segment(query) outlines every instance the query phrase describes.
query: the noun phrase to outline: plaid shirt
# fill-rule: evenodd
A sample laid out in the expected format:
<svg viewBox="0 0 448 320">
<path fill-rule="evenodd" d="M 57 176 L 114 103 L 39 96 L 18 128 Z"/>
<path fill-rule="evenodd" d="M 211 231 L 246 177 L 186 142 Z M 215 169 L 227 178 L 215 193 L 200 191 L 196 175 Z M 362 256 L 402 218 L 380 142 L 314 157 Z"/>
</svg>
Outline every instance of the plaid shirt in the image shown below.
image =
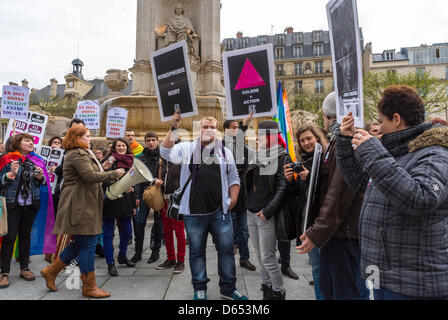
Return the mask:
<svg viewBox="0 0 448 320">
<path fill-rule="evenodd" d="M 351 145 L 351 139 L 338 135 L 337 162 L 347 183 L 360 191 L 365 191 L 364 200 L 360 218 L 359 228 L 361 255 L 361 270 L 365 279 L 369 274 L 365 273 L 369 266 L 376 266 L 380 269 L 379 287 L 404 295 L 416 297 L 448 297 L 448 149 L 438 145 L 430 145 L 414 152 L 409 152 L 408 144 L 432 126 L 424 124 L 382 137 L 384 145 L 378 139 L 372 138 L 365 142 L 355 152 Z"/>
</svg>

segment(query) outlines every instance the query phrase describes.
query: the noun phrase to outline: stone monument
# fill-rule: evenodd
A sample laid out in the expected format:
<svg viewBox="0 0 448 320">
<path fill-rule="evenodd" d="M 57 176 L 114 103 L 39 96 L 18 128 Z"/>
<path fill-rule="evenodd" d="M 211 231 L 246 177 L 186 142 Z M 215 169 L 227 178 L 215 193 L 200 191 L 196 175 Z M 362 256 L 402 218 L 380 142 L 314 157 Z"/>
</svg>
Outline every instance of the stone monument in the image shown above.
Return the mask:
<svg viewBox="0 0 448 320">
<path fill-rule="evenodd" d="M 169 122 L 161 122 L 150 62 L 150 53 L 179 41 L 186 40 L 188 45 L 191 71 L 191 77 L 198 106 L 199 116 L 184 119 L 183 126 L 188 130 L 193 130 L 193 122 L 207 115 L 216 117 L 220 122 L 223 118 L 223 109 L 225 105 L 225 93 L 221 80 L 223 71 L 222 66 L 220 36 L 220 0 L 137 0 L 137 23 L 136 56 L 133 67 L 128 70 L 132 73 L 132 95 L 117 97 L 110 101 L 106 101 L 102 106 L 102 134 L 105 134 L 105 115 L 108 109 L 114 107 L 122 107 L 128 109 L 128 128 L 135 130 L 137 135 L 142 136 L 149 130 L 158 132 L 163 137 L 171 127 Z"/>
</svg>

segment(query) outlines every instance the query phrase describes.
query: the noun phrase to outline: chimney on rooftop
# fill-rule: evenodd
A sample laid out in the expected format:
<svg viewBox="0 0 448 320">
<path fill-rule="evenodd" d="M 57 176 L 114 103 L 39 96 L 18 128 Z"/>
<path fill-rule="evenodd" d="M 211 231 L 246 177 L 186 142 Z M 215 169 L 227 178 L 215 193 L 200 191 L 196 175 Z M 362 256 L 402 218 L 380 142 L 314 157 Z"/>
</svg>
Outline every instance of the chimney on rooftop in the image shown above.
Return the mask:
<svg viewBox="0 0 448 320">
<path fill-rule="evenodd" d="M 237 35 L 237 39 L 239 39 L 243 37 L 243 33 L 240 31 L 238 31 L 236 37 Z"/>
<path fill-rule="evenodd" d="M 29 82 L 25 79 L 23 80 L 22 81 L 22 87 L 24 87 L 28 88 L 28 86 Z"/>
<path fill-rule="evenodd" d="M 294 32 L 294 28 L 289 26 L 290 27 L 286 27 L 284 31 L 286 34 L 292 34 Z"/>
</svg>

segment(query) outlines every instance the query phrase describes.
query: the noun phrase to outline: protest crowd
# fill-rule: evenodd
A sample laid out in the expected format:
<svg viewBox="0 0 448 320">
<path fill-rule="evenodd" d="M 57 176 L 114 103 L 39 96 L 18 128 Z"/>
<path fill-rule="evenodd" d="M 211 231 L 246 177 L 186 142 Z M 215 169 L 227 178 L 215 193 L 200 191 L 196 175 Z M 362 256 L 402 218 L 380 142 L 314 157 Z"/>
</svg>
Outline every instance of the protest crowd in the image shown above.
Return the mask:
<svg viewBox="0 0 448 320">
<path fill-rule="evenodd" d="M 49 291 L 58 291 L 55 281 L 59 273 L 71 264 L 80 267 L 83 297 L 104 298 L 113 294 L 98 288 L 95 278 L 95 254 L 106 259 L 110 276 L 118 276 L 116 263 L 134 268 L 137 263 L 163 262 L 156 266 L 157 270 L 171 269 L 179 275 L 185 270 L 185 255 L 189 254 L 193 299 L 207 300 L 206 248 L 208 233 L 212 235 L 218 258 L 219 287 L 222 298 L 233 300 L 248 300 L 236 287 L 235 252 L 238 247 L 240 267 L 253 271 L 257 269 L 248 259 L 258 259 L 261 277 L 258 284 L 263 292 L 263 300 L 283 300 L 287 297 L 284 280 L 299 278 L 289 265 L 291 241 L 296 245 L 296 253 L 309 255 L 316 300 L 369 300 L 371 296 L 365 279 L 373 281 L 373 299 L 448 299 L 448 293 L 448 129 L 445 124 L 425 122 L 425 106 L 417 92 L 408 86 L 390 86 L 383 93 L 378 105 L 379 123 L 367 123 L 365 129 L 355 128 L 353 115 L 349 112 L 340 125 L 337 121 L 335 92 L 328 95 L 322 105 L 325 128 L 312 124 L 294 129 L 299 161 L 293 162 L 277 120 L 259 122 L 255 149 L 247 143 L 246 132 L 252 121 L 252 113 L 242 121 L 230 120 L 220 123 L 212 116 L 201 119 L 199 137 L 191 141 L 180 141 L 179 130 L 183 126 L 180 112 L 173 114 L 170 131 L 161 142 L 156 132 L 145 133 L 143 146 L 137 142 L 134 131 L 127 129 L 125 137 L 110 140 L 108 150 L 92 149 L 92 139 L 82 120 L 73 119 L 65 137 L 54 137 L 47 143 L 51 149 L 64 149 L 63 164 L 48 169 L 58 177 L 55 191 L 50 189 L 47 169 L 43 160 L 34 151 L 33 137 L 26 133 L 16 134 L 0 147 L 0 181 L 7 211 L 7 232 L 2 238 L 0 289 L 8 290 L 10 269 L 14 253 L 20 265 L 20 277 L 27 281 L 36 280 L 29 261 L 33 225 L 38 218 L 47 224 L 52 217 L 52 250 L 42 250 L 49 265 L 40 271 Z M 130 186 L 114 200 L 106 196 L 110 187 L 132 175 L 137 158 L 152 174 L 153 179 Z M 154 217 L 151 234 L 149 261 L 142 262 L 143 240 L 149 215 Z M 116 226 L 119 234 L 118 250 L 112 245 Z M 135 244 L 135 254 L 129 258 L 126 250 L 131 243 Z M 39 216 L 38 212 L 44 205 L 50 215 Z M 162 245 L 166 245 L 167 257 L 159 257 Z M 249 257 L 249 240 L 257 257 Z"/>
</svg>

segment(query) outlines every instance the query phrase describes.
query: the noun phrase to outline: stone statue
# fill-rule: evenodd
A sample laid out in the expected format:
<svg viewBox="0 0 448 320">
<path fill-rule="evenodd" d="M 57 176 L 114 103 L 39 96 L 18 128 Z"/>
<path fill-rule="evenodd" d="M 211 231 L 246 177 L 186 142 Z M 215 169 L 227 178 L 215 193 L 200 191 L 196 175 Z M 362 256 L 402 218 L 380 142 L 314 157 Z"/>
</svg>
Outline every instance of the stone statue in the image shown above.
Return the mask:
<svg viewBox="0 0 448 320">
<path fill-rule="evenodd" d="M 197 53 L 199 48 L 199 37 L 196 33 L 190 19 L 184 16 L 184 12 L 182 4 L 178 3 L 175 7 L 175 16 L 170 19 L 167 24 L 162 27 L 159 31 L 156 31 L 156 36 L 158 43 L 158 48 L 162 48 L 174 43 L 184 40 L 186 40 L 188 45 L 189 50 L 189 54 L 198 59 L 199 61 L 199 57 Z"/>
</svg>

